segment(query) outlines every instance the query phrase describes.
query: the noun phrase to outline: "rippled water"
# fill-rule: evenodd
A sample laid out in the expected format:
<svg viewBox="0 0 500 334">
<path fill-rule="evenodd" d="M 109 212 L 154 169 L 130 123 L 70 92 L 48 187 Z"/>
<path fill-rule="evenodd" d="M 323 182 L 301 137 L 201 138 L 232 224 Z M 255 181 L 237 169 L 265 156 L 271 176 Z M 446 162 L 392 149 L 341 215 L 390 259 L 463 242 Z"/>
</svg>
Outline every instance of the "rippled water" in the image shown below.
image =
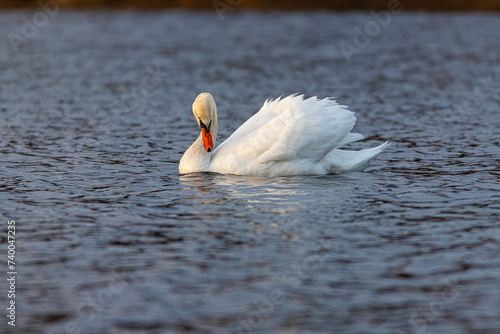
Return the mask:
<svg viewBox="0 0 500 334">
<path fill-rule="evenodd" d="M 59 12 L 14 50 L 9 40 L 9 32 L 22 36 L 23 22 L 32 20 L 35 12 L 5 12 L 0 15 L 1 40 L 0 103 L 0 215 L 7 229 L 7 220 L 17 221 L 17 326 L 13 330 L 3 315 L 0 332 L 45 333 L 500 333 L 500 187 L 499 150 L 500 54 L 498 46 L 499 14 L 446 14 L 404 13 L 392 16 L 390 23 L 346 61 L 339 43 L 354 45 L 355 30 L 374 19 L 367 13 L 250 13 L 237 11 L 221 21 L 215 12 Z M 389 139 L 393 143 L 366 172 L 334 176 L 263 178 L 203 174 L 178 176 L 178 160 L 197 135 L 197 127 L 189 107 L 198 93 L 207 90 L 215 96 L 219 108 L 220 136 L 224 139 L 259 108 L 265 99 L 296 92 L 323 97 L 334 96 L 358 114 L 356 130 L 368 138 L 352 147 L 366 149 Z M 1 279 L 2 308 L 7 307 L 5 279 Z M 7 256 L 6 233 L 2 233 L 2 252 Z"/>
</svg>

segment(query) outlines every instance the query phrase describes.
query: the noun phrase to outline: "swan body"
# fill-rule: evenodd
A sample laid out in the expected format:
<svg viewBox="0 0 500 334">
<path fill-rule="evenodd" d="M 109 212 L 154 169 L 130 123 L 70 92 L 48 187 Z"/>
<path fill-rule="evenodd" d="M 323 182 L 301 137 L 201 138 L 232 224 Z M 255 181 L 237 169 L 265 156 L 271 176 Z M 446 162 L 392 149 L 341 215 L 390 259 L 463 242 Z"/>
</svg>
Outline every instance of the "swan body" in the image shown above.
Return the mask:
<svg viewBox="0 0 500 334">
<path fill-rule="evenodd" d="M 337 104 L 332 98 L 320 99 L 313 97 L 304 100 L 303 95 L 294 95 L 265 102 L 259 112 L 255 114 L 214 150 L 218 130 L 216 105 L 211 93 L 201 93 L 193 103 L 193 112 L 201 129 L 201 133 L 197 139 L 185 153 L 179 164 L 179 173 L 210 172 L 226 174 L 265 176 L 314 175 L 336 174 L 344 172 L 363 171 L 390 142 L 384 143 L 376 147 L 359 151 L 350 151 L 338 149 L 344 145 L 364 138 L 361 134 L 351 133 L 356 121 L 355 115 L 344 106 Z"/>
</svg>

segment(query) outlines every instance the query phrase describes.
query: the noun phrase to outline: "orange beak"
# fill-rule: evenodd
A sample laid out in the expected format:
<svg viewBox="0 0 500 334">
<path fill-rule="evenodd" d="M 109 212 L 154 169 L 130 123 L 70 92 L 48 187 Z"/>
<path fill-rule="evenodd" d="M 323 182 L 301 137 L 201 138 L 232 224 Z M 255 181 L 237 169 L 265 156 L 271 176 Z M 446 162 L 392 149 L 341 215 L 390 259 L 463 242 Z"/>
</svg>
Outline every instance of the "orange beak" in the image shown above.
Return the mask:
<svg viewBox="0 0 500 334">
<path fill-rule="evenodd" d="M 201 130 L 202 132 L 202 136 L 204 147 L 204 148 L 207 152 L 211 152 L 213 149 L 213 145 L 212 136 L 210 131 L 207 132 L 206 129 L 202 128 Z"/>
</svg>

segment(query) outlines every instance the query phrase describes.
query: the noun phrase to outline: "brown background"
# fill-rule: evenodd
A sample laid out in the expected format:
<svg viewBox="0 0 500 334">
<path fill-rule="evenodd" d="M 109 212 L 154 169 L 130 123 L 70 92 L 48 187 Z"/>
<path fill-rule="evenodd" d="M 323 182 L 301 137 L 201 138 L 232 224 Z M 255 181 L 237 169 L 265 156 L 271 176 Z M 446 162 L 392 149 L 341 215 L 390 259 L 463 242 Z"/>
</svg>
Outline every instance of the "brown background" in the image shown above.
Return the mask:
<svg viewBox="0 0 500 334">
<path fill-rule="evenodd" d="M 44 2 L 57 1 L 60 3 L 67 3 L 62 7 L 69 8 L 132 8 L 143 9 L 166 8 L 203 9 L 214 9 L 214 0 L 145 0 L 141 1 L 135 0 L 0 0 L 0 8 L 37 8 L 39 1 Z M 221 3 L 232 4 L 236 4 L 232 7 L 243 9 L 289 9 L 293 10 L 314 9 L 337 9 L 341 10 L 364 9 L 379 9 L 386 8 L 389 0 L 360 0 L 356 1 L 340 0 L 293 0 L 289 1 L 281 0 L 215 0 Z M 401 0 L 400 3 L 405 9 L 426 10 L 479 10 L 483 11 L 500 10 L 500 0 L 453 0 L 449 1 L 441 0 Z"/>
</svg>

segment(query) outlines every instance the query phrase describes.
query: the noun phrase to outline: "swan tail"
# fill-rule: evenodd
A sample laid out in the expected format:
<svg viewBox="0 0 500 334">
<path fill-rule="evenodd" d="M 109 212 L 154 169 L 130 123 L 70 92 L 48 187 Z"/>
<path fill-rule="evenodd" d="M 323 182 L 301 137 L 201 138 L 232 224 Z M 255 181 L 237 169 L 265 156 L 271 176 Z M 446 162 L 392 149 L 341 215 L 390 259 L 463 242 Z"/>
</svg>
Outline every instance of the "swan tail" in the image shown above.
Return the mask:
<svg viewBox="0 0 500 334">
<path fill-rule="evenodd" d="M 376 147 L 359 151 L 352 151 L 337 149 L 332 150 L 325 158 L 324 161 L 330 173 L 353 172 L 364 170 L 390 143 L 386 142 Z"/>
<path fill-rule="evenodd" d="M 364 139 L 364 136 L 358 133 L 348 133 L 339 143 L 336 147 L 340 147 L 352 142 Z"/>
</svg>

